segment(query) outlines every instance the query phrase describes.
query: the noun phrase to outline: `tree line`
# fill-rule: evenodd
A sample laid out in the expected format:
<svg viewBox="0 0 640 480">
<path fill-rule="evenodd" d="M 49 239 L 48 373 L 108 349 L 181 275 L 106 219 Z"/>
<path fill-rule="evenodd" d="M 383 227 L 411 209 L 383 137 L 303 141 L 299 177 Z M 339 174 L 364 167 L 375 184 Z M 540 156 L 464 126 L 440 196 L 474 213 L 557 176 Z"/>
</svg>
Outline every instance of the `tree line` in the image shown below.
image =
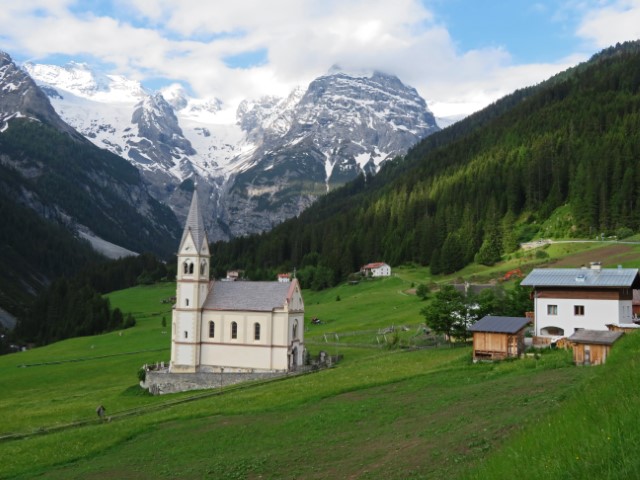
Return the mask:
<svg viewBox="0 0 640 480">
<path fill-rule="evenodd" d="M 150 253 L 116 260 L 96 263 L 86 267 L 74 275 L 60 277 L 39 295 L 18 322 L 14 336 L 21 341 L 38 345 L 43 345 L 72 337 L 98 334 L 135 325 L 135 318 L 130 314 L 125 315 L 117 308 L 111 308 L 109 301 L 102 294 L 136 285 L 153 283 L 160 280 L 175 277 L 175 265 L 168 266 Z"/>
</svg>

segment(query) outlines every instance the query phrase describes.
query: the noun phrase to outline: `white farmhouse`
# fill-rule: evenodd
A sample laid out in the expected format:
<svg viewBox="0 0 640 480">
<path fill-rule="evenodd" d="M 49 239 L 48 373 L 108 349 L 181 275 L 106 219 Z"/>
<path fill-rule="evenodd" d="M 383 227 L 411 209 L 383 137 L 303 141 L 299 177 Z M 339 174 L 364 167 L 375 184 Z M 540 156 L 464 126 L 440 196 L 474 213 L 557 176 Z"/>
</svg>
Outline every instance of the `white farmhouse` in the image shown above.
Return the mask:
<svg viewBox="0 0 640 480">
<path fill-rule="evenodd" d="M 608 330 L 608 325 L 621 326 L 632 324 L 633 318 L 632 308 L 633 290 L 640 287 L 640 280 L 637 269 L 624 268 L 604 269 L 597 263 L 592 263 L 591 268 L 571 269 L 535 269 L 522 281 L 521 285 L 534 287 L 535 335 L 539 337 L 567 337 L 580 330 Z"/>
<path fill-rule="evenodd" d="M 374 263 L 370 263 L 366 265 L 362 266 L 360 271 L 363 275 L 367 276 L 376 277 L 391 276 L 391 268 L 388 264 L 381 262 L 376 262 Z"/>
<path fill-rule="evenodd" d="M 237 281 L 233 282 L 209 281 L 210 255 L 207 236 L 199 210 L 197 192 L 194 193 L 178 253 L 177 294 L 172 316 L 171 373 L 224 372 L 280 372 L 293 370 L 304 361 L 304 305 L 299 284 L 295 278 L 290 283 Z"/>
</svg>

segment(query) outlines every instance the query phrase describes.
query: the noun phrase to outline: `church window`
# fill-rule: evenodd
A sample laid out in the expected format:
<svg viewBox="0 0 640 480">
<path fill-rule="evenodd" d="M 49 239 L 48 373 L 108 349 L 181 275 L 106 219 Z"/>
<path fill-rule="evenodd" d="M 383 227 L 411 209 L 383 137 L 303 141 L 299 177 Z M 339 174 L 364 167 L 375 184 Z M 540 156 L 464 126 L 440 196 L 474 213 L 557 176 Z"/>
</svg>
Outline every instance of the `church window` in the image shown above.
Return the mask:
<svg viewBox="0 0 640 480">
<path fill-rule="evenodd" d="M 189 265 L 189 273 L 192 274 L 194 273 L 194 265 L 195 264 L 191 263 Z"/>
<path fill-rule="evenodd" d="M 232 322 L 231 325 L 231 338 L 233 339 L 237 339 L 238 329 L 237 323 L 236 322 Z"/>
<path fill-rule="evenodd" d="M 261 330 L 260 324 L 256 322 L 254 325 L 254 340 L 260 340 L 260 328 Z"/>
<path fill-rule="evenodd" d="M 184 274 L 187 274 L 188 272 L 188 266 L 187 262 L 184 262 L 183 265 L 183 270 Z"/>
<path fill-rule="evenodd" d="M 209 336 L 210 338 L 214 338 L 215 336 L 215 323 L 212 321 L 210 321 L 209 324 Z"/>
<path fill-rule="evenodd" d="M 185 300 L 185 305 L 188 306 L 189 306 L 189 300 L 187 297 Z"/>
<path fill-rule="evenodd" d="M 184 338 L 187 339 L 188 337 L 188 331 L 184 331 Z"/>
<path fill-rule="evenodd" d="M 297 338 L 298 323 L 297 320 L 294 320 L 292 333 L 292 337 L 293 339 Z"/>
<path fill-rule="evenodd" d="M 206 262 L 204 261 L 202 261 L 200 265 L 200 275 L 204 275 L 205 274 L 206 266 Z"/>
</svg>

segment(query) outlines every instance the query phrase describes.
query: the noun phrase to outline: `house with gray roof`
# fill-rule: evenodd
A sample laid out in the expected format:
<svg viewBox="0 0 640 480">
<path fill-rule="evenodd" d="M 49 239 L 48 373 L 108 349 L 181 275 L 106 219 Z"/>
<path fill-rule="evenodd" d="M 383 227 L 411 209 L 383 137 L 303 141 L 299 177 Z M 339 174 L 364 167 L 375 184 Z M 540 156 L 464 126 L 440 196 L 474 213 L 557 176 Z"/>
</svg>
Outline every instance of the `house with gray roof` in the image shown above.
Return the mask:
<svg viewBox="0 0 640 480">
<path fill-rule="evenodd" d="M 621 325 L 633 323 L 633 312 L 632 308 L 633 290 L 640 288 L 640 279 L 637 268 L 602 268 L 599 263 L 592 263 L 590 268 L 575 268 L 561 269 L 557 268 L 535 269 L 521 282 L 522 286 L 533 287 L 535 318 L 534 324 L 535 336 L 553 340 L 562 337 L 567 337 L 582 329 L 606 331 L 609 325 Z"/>
<path fill-rule="evenodd" d="M 209 277 L 210 257 L 207 235 L 199 209 L 197 191 L 194 192 L 178 252 L 178 262 L 176 302 L 172 315 L 172 335 L 170 373 L 198 374 L 203 373 L 248 373 L 261 372 L 270 373 L 291 371 L 303 364 L 304 352 L 304 306 L 299 283 L 295 278 L 290 282 L 211 281 Z"/>
</svg>

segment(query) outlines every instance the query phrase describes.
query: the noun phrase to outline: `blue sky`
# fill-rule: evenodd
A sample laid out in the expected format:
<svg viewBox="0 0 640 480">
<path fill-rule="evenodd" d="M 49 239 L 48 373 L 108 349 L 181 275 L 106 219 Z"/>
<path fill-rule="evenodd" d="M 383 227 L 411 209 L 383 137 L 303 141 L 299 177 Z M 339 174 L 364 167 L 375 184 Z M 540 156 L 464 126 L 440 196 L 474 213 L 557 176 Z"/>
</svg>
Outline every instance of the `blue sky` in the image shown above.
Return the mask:
<svg viewBox="0 0 640 480">
<path fill-rule="evenodd" d="M 158 89 L 171 83 L 180 83 L 196 96 L 221 98 L 231 109 L 242 98 L 253 98 L 264 95 L 286 95 L 295 85 L 305 85 L 335 64 L 358 71 L 377 69 L 396 74 L 403 82 L 416 88 L 438 116 L 466 115 L 523 86 L 535 84 L 617 42 L 640 38 L 640 0 L 495 1 L 473 0 L 183 0 L 0 0 L 0 49 L 7 51 L 17 62 L 63 64 L 71 60 L 85 62 L 108 73 L 117 73 L 140 81 L 149 89 Z"/>
</svg>

